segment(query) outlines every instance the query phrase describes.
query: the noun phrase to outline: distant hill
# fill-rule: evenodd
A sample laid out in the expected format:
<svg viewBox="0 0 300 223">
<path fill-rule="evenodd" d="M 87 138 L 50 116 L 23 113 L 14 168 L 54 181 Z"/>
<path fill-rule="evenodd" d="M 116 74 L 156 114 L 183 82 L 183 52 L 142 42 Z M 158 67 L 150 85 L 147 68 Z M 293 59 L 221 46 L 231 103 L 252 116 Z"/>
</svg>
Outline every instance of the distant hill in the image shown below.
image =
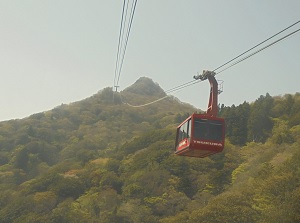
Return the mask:
<svg viewBox="0 0 300 223">
<path fill-rule="evenodd" d="M 153 80 L 147 77 L 141 77 L 132 85 L 124 90 L 123 93 L 128 92 L 140 95 L 149 96 L 153 96 L 162 97 L 166 95 L 166 94 L 163 89 L 159 86 L 159 84 L 153 82 Z"/>
<path fill-rule="evenodd" d="M 46 162 L 48 165 L 56 163 L 63 159 L 73 157 L 80 150 L 87 151 L 91 154 L 101 153 L 121 145 L 125 142 L 145 132 L 170 126 L 174 127 L 189 114 L 197 110 L 189 104 L 182 103 L 170 97 L 154 104 L 143 108 L 133 108 L 124 103 L 123 100 L 136 104 L 142 103 L 156 99 L 166 95 L 160 87 L 149 78 L 143 77 L 131 86 L 127 88 L 121 93 L 113 92 L 111 88 L 105 88 L 94 95 L 83 100 L 66 105 L 66 104 L 61 105 L 49 111 L 35 114 L 23 119 L 0 122 L 0 151 L 4 151 L 0 159 L 0 164 L 8 164 L 12 158 L 9 153 L 13 154 L 16 151 L 28 150 L 26 146 L 37 142 L 47 146 L 55 147 L 51 153 L 52 161 Z M 16 166 L 27 166 L 28 159 L 24 157 L 24 163 Z M 80 148 L 76 148 L 82 143 L 88 144 Z M 93 152 L 89 149 L 93 147 Z M 38 160 L 38 162 L 46 160 Z"/>
<path fill-rule="evenodd" d="M 231 222 L 300 222 L 300 94 L 272 97 L 268 94 L 260 96 L 255 102 L 229 106 L 220 105 L 220 115 L 226 119 L 226 144 L 224 152 L 202 159 L 174 156 L 174 143 L 176 126 L 197 109 L 192 106 L 181 102 L 176 98 L 168 97 L 161 101 L 144 107 L 135 108 L 127 104 L 142 105 L 167 95 L 159 85 L 147 77 L 143 77 L 121 92 L 113 92 L 111 88 L 105 88 L 89 98 L 66 105 L 61 105 L 48 111 L 32 115 L 28 118 L 0 122 L 0 223 L 21 223 L 87 222 L 104 223 L 121 222 L 172 223 L 185 222 L 189 223 L 208 222 L 216 223 Z"/>
</svg>

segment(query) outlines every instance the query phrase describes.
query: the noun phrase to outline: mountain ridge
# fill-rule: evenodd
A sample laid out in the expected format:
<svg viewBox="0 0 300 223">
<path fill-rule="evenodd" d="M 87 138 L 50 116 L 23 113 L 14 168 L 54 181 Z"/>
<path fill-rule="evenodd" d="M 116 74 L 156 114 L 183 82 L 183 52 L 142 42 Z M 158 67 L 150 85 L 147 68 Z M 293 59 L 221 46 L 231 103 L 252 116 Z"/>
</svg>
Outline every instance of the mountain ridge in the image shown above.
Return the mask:
<svg viewBox="0 0 300 223">
<path fill-rule="evenodd" d="M 124 99 L 136 104 L 155 99 L 158 95 L 140 95 L 141 86 L 149 81 L 149 86 L 157 85 L 151 80 L 142 78 L 135 86 L 127 91 L 115 92 L 110 88 L 105 88 L 89 98 L 66 105 L 57 106 L 51 110 L 35 114 L 23 119 L 0 122 L 0 218 L 3 223 L 18 223 L 89 222 L 102 223 L 121 222 L 170 223 L 185 222 L 189 223 L 208 222 L 250 222 L 254 223 L 273 222 L 299 222 L 300 216 L 299 206 L 300 194 L 299 185 L 300 173 L 299 169 L 300 127 L 298 118 L 300 114 L 300 94 L 273 97 L 269 95 L 261 96 L 254 102 L 229 107 L 220 106 L 220 116 L 225 118 L 227 127 L 225 148 L 223 152 L 203 159 L 174 156 L 174 145 L 176 128 L 189 114 L 195 111 L 192 106 L 170 98 L 145 107 L 133 108 L 123 103 Z"/>
<path fill-rule="evenodd" d="M 166 95 L 166 94 L 163 89 L 159 86 L 159 84 L 154 82 L 151 78 L 147 77 L 140 77 L 135 83 L 128 87 L 123 90 L 125 92 L 129 92 L 142 95 L 155 96 L 161 97 Z"/>
</svg>

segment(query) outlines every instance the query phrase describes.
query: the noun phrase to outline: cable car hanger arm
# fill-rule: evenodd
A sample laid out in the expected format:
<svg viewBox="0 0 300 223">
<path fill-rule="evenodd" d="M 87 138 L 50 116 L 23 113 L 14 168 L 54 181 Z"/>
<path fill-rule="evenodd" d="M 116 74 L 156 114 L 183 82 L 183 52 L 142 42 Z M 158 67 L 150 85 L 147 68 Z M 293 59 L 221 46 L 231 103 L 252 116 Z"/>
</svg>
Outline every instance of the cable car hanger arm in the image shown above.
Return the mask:
<svg viewBox="0 0 300 223">
<path fill-rule="evenodd" d="M 209 116 L 213 117 L 217 117 L 218 111 L 218 84 L 214 76 L 217 74 L 213 71 L 204 70 L 202 74 L 200 75 L 194 76 L 194 79 L 199 80 L 199 79 L 203 81 L 204 80 L 208 79 L 210 83 L 210 94 L 208 106 L 206 114 Z"/>
</svg>

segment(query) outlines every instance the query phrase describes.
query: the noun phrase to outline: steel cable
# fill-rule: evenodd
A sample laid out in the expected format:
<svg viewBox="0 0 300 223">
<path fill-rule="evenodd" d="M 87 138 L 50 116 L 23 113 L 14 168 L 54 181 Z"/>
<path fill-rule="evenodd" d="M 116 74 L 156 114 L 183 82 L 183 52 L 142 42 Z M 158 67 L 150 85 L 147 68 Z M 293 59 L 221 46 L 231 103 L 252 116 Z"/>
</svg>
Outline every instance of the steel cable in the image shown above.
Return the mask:
<svg viewBox="0 0 300 223">
<path fill-rule="evenodd" d="M 298 29 L 288 34 L 269 44 L 246 56 L 228 66 L 216 73 L 216 75 L 230 68 L 247 59 L 264 50 L 285 39 L 295 34 L 300 31 L 300 29 Z M 283 32 L 292 27 L 300 22 L 300 20 L 284 29 L 265 40 L 263 41 L 251 48 L 235 57 L 222 65 L 213 70 L 214 71 L 215 71 L 223 67 L 231 62 L 232 62 L 242 56 L 266 42 Z M 190 81 L 172 88 L 164 92 L 167 93 L 172 93 L 177 92 L 185 88 L 200 82 L 203 80 L 194 80 Z M 134 106 L 136 105 L 131 105 L 127 103 L 126 104 L 131 106 L 134 107 L 142 107 L 155 103 L 164 99 L 168 97 L 170 95 L 167 95 L 163 97 L 151 102 L 142 105 Z"/>
</svg>

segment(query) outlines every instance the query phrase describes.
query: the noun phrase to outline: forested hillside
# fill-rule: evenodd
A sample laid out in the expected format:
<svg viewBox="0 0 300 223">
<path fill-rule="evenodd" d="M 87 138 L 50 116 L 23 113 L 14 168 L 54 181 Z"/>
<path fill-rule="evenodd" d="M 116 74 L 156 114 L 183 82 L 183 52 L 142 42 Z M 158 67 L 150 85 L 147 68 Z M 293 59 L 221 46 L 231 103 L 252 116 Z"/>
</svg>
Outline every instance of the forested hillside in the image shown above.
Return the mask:
<svg viewBox="0 0 300 223">
<path fill-rule="evenodd" d="M 125 103 L 135 105 L 147 103 L 165 95 L 164 91 L 150 79 L 144 77 L 120 93 L 114 93 L 107 87 L 91 97 L 84 100 L 66 105 L 61 105 L 49 111 L 42 112 L 23 119 L 0 122 L 0 223 L 50 223 L 79 222 L 110 223 L 114 222 L 135 223 L 172 223 L 183 222 L 194 223 L 255 222 L 259 223 L 280 222 L 300 222 L 300 94 L 272 97 L 268 94 L 261 96 L 254 102 L 228 107 L 220 105 L 220 115 L 226 119 L 226 145 L 223 152 L 203 159 L 174 156 L 175 127 L 190 114 L 196 112 L 195 108 L 174 98 L 169 97 L 155 104 L 140 108 L 133 108 Z"/>
</svg>

